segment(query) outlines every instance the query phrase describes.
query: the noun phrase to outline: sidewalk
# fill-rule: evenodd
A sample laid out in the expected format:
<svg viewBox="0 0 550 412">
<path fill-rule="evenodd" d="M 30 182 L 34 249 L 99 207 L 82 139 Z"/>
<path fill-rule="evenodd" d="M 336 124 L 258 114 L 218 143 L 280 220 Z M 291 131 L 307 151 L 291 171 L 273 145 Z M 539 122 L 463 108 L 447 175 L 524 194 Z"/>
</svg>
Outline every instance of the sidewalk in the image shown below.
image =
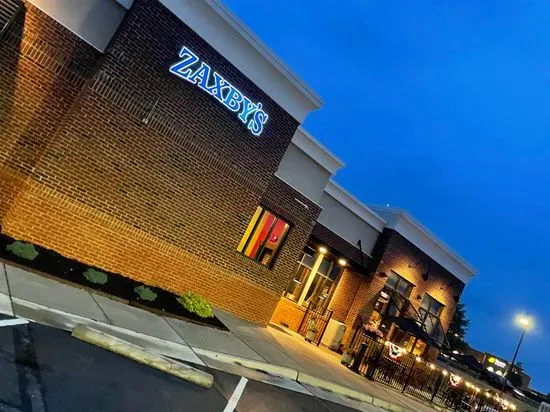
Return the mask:
<svg viewBox="0 0 550 412">
<path fill-rule="evenodd" d="M 153 349 L 164 355 L 176 358 L 199 365 L 219 368 L 219 363 L 209 351 L 281 366 L 339 384 L 408 410 L 434 411 L 430 406 L 380 384 L 372 382 L 352 372 L 340 364 L 340 356 L 326 348 L 307 343 L 302 338 L 275 327 L 261 327 L 219 310 L 215 310 L 216 315 L 231 332 L 223 331 L 157 315 L 119 302 L 103 296 L 0 262 L 0 313 L 10 314 L 70 331 L 76 324 L 84 323 L 146 348 Z M 298 385 L 295 381 L 281 380 L 272 384 L 281 386 Z M 312 391 L 316 389 L 307 387 Z"/>
</svg>

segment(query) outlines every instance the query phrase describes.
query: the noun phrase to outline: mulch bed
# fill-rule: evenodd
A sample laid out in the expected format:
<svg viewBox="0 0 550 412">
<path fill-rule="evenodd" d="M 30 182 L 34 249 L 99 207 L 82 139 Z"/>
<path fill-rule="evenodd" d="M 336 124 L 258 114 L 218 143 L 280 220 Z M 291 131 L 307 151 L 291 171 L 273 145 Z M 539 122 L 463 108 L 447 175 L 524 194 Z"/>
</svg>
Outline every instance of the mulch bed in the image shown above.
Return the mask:
<svg viewBox="0 0 550 412">
<path fill-rule="evenodd" d="M 178 295 L 157 287 L 138 282 L 119 274 L 106 271 L 63 256 L 52 250 L 37 245 L 33 245 L 39 254 L 34 260 L 30 261 L 19 257 L 6 250 L 6 246 L 12 243 L 16 240 L 4 234 L 0 234 L 0 258 L 30 269 L 35 272 L 58 278 L 62 281 L 76 284 L 86 288 L 99 291 L 103 294 L 114 296 L 134 306 L 162 315 L 176 318 L 191 322 L 224 330 L 228 330 L 218 318 L 202 318 L 197 315 L 186 310 L 176 299 Z M 82 275 L 89 267 L 107 274 L 109 280 L 103 285 L 90 282 Z M 152 302 L 143 300 L 134 292 L 134 288 L 143 284 L 157 294 L 157 298 Z"/>
</svg>

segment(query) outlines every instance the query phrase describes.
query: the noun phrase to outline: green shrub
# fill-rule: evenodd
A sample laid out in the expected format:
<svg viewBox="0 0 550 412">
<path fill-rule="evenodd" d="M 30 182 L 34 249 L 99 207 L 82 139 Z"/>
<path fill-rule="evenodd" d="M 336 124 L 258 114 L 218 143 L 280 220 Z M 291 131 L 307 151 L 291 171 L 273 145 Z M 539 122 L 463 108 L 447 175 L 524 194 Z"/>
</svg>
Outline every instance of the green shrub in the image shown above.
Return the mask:
<svg viewBox="0 0 550 412">
<path fill-rule="evenodd" d="M 154 292 L 149 288 L 143 285 L 141 285 L 134 288 L 134 292 L 143 300 L 152 302 L 157 299 L 157 294 Z"/>
<path fill-rule="evenodd" d="M 88 268 L 83 274 L 87 281 L 93 283 L 102 285 L 108 282 L 108 278 L 107 274 L 104 273 L 91 268 Z"/>
<path fill-rule="evenodd" d="M 214 317 L 212 306 L 206 299 L 199 295 L 192 292 L 187 292 L 181 296 L 176 298 L 179 303 L 186 309 L 190 312 L 195 314 L 203 318 L 210 318 Z"/>
<path fill-rule="evenodd" d="M 14 242 L 6 246 L 6 250 L 19 257 L 27 260 L 32 261 L 37 257 L 39 253 L 35 249 L 34 245 L 20 241 L 14 241 Z"/>
</svg>

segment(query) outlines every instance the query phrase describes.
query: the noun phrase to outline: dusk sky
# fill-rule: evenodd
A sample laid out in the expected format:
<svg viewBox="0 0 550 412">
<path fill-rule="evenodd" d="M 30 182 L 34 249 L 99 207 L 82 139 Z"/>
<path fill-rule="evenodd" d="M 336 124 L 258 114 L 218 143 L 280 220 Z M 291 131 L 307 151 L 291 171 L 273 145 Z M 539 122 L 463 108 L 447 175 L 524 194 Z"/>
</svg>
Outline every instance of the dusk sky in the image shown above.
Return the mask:
<svg viewBox="0 0 550 412">
<path fill-rule="evenodd" d="M 261 2 L 254 0 L 223 0 L 227 5 L 325 100 L 323 109 L 310 115 L 304 127 L 347 164 L 335 179 L 367 204 L 388 204 L 406 209 L 478 270 L 478 276 L 467 286 L 463 299 L 472 322 L 466 339 L 474 348 L 511 359 L 521 331 L 513 322 L 516 313 L 525 311 L 537 318 L 537 328 L 529 333 L 519 356 L 537 391 L 550 392 L 550 358 L 547 353 L 550 343 L 550 279 L 544 263 L 550 254 L 548 235 L 550 227 L 550 1 L 439 1 L 352 0 L 337 2 L 302 0 L 284 0 Z"/>
</svg>

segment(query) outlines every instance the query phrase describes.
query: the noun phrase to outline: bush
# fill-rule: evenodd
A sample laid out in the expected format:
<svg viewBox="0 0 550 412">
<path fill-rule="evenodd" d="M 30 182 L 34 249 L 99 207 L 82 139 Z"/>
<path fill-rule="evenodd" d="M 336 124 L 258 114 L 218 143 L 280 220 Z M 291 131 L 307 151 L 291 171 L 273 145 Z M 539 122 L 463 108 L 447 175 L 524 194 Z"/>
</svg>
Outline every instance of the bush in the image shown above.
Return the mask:
<svg viewBox="0 0 550 412">
<path fill-rule="evenodd" d="M 188 311 L 197 315 L 203 318 L 210 318 L 214 317 L 212 306 L 205 298 L 199 295 L 192 292 L 187 292 L 181 296 L 176 298 L 179 303 Z"/>
<path fill-rule="evenodd" d="M 82 274 L 86 279 L 86 280 L 92 283 L 99 284 L 103 285 L 103 284 L 107 283 L 108 279 L 108 275 L 104 273 L 91 268 L 89 268 Z"/>
<path fill-rule="evenodd" d="M 6 246 L 6 250 L 19 257 L 27 260 L 32 261 L 37 257 L 39 253 L 35 249 L 34 245 L 20 241 L 14 241 L 14 242 Z"/>
<path fill-rule="evenodd" d="M 157 299 L 157 294 L 154 292 L 149 288 L 143 285 L 141 285 L 134 288 L 134 292 L 143 300 L 152 302 Z"/>
</svg>

